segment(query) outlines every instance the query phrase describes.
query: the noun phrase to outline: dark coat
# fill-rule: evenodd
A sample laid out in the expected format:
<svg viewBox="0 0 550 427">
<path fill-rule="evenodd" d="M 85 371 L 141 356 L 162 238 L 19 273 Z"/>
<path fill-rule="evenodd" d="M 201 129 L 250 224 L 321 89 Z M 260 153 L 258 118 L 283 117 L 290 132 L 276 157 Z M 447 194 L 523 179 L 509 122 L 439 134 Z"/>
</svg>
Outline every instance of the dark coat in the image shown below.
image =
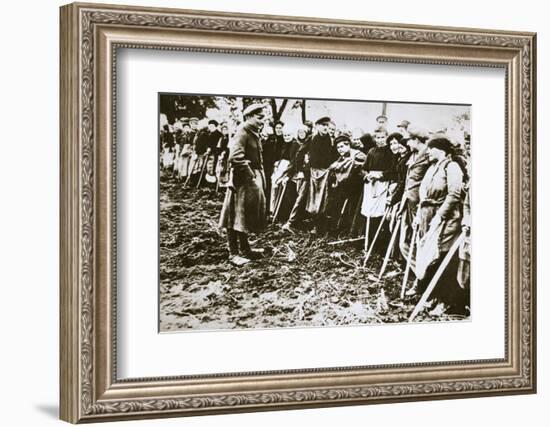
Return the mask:
<svg viewBox="0 0 550 427">
<path fill-rule="evenodd" d="M 282 159 L 283 154 L 285 147 L 286 144 L 282 135 L 273 135 L 274 147 L 274 163 L 275 163 Z"/>
<path fill-rule="evenodd" d="M 255 129 L 246 125 L 235 134 L 228 144 L 229 154 L 228 161 L 231 176 L 221 212 L 219 226 L 244 233 L 261 231 L 265 225 L 266 215 L 265 177 L 263 168 L 262 147 L 259 137 Z"/>
<path fill-rule="evenodd" d="M 285 143 L 281 152 L 281 160 L 287 160 L 291 163 L 295 158 L 298 151 L 301 146 L 297 141 L 293 139 L 291 142 L 285 142 Z"/>
<path fill-rule="evenodd" d="M 326 169 L 339 157 L 334 152 L 331 137 L 327 134 L 325 135 L 315 134 L 303 148 L 309 155 L 309 166 L 314 169 Z"/>
<path fill-rule="evenodd" d="M 419 188 L 422 180 L 426 172 L 430 165 L 427 150 L 414 157 L 410 156 L 408 163 L 408 168 L 405 181 L 404 194 L 406 206 L 411 215 L 415 215 L 419 200 Z"/>
<path fill-rule="evenodd" d="M 216 130 L 212 131 L 214 132 L 207 132 L 206 137 L 206 145 L 211 151 L 212 152 L 216 152 L 216 149 L 219 143 L 221 143 L 221 139 L 223 138 L 223 135 L 220 131 Z"/>
<path fill-rule="evenodd" d="M 161 135 L 161 142 L 163 147 L 172 148 L 173 148 L 175 144 L 174 141 L 174 135 L 173 133 L 164 131 Z"/>
<path fill-rule="evenodd" d="M 358 150 L 352 149 L 346 157 L 341 156 L 334 162 L 333 162 L 329 168 L 334 179 L 331 180 L 333 188 L 338 188 L 338 190 L 349 194 L 349 187 L 357 189 L 357 184 L 360 184 L 360 171 L 365 161 L 366 157 L 364 153 Z"/>
<path fill-rule="evenodd" d="M 226 155 L 227 157 L 229 153 L 228 150 L 229 136 L 227 135 L 223 135 L 222 133 L 222 138 L 221 138 L 219 147 L 217 149 L 217 154 L 226 153 Z"/>
<path fill-rule="evenodd" d="M 337 232 L 348 231 L 352 224 L 357 205 L 362 194 L 362 179 L 361 168 L 366 158 L 363 152 L 356 149 L 351 149 L 348 155 L 344 157 L 340 156 L 329 168 L 331 175 L 331 185 L 328 192 L 327 208 L 328 224 L 330 232 Z"/>
<path fill-rule="evenodd" d="M 266 177 L 270 177 L 273 171 L 274 165 L 276 161 L 276 141 L 274 135 L 270 135 L 263 138 L 261 142 L 262 146 L 262 150 L 264 166 L 264 169 L 266 173 Z"/>
<path fill-rule="evenodd" d="M 208 135 L 209 133 L 207 129 L 200 129 L 202 130 L 198 131 L 194 140 L 194 150 L 196 154 L 201 155 L 205 154 L 208 148 L 208 141 L 209 143 Z"/>
<path fill-rule="evenodd" d="M 387 181 L 391 180 L 394 163 L 394 155 L 388 146 L 378 147 L 371 148 L 367 153 L 365 162 L 362 169 L 366 172 L 377 171 L 382 172 L 382 176 L 379 181 Z"/>
<path fill-rule="evenodd" d="M 407 163 L 410 158 L 410 152 L 408 152 L 403 156 L 399 155 L 395 157 L 391 180 L 395 182 L 396 186 L 392 194 L 390 204 L 393 205 L 397 203 L 401 202 L 404 193 L 405 183 L 407 175 L 408 167 Z"/>
<path fill-rule="evenodd" d="M 190 131 L 188 132 L 183 134 L 183 145 L 189 145 L 193 146 L 194 142 L 197 132 L 195 131 Z"/>
<path fill-rule="evenodd" d="M 305 177 L 309 177 L 308 174 L 309 171 L 306 162 L 306 158 L 307 151 L 310 141 L 310 137 L 308 137 L 302 141 L 296 140 L 293 144 L 291 148 L 291 152 L 289 154 L 290 159 L 290 163 L 285 175 L 291 178 L 295 175 L 299 173 L 303 173 Z"/>
<path fill-rule="evenodd" d="M 366 154 L 373 148 L 377 146 L 371 134 L 367 133 L 360 137 L 360 139 L 362 146 L 361 151 Z"/>
</svg>

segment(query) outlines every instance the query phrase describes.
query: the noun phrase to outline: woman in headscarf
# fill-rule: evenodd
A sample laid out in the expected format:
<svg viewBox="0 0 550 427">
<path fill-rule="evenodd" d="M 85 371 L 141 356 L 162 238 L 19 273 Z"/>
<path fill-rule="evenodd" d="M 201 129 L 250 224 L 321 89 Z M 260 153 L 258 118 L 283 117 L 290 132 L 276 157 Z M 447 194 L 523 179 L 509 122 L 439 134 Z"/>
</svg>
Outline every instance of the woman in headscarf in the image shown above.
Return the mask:
<svg viewBox="0 0 550 427">
<path fill-rule="evenodd" d="M 188 119 L 181 120 L 182 128 L 182 132 L 179 137 L 180 141 L 181 148 L 177 170 L 178 170 L 178 177 L 181 179 L 186 180 L 189 173 L 189 168 L 192 154 L 193 150 L 193 141 L 190 135 L 191 130 Z"/>
<path fill-rule="evenodd" d="M 386 206 L 390 209 L 389 230 L 396 238 L 399 231 L 395 227 L 400 228 L 399 215 L 404 192 L 409 160 L 411 156 L 411 152 L 407 145 L 407 141 L 399 131 L 391 134 L 386 138 L 391 151 L 394 155 L 394 162 L 390 176 L 392 183 L 389 188 L 389 196 L 386 202 Z M 393 237 L 390 241 L 397 242 Z M 393 248 L 387 250 L 393 251 Z"/>
<path fill-rule="evenodd" d="M 216 149 L 218 158 L 216 166 L 217 189 L 224 187 L 226 187 L 229 177 L 229 169 L 227 160 L 229 153 L 228 147 L 229 139 L 229 128 L 227 123 L 222 123 L 221 127 L 222 137 Z"/>
<path fill-rule="evenodd" d="M 175 144 L 174 139 L 174 135 L 171 131 L 170 127 L 167 123 L 163 128 L 163 130 L 160 136 L 161 143 L 162 149 L 162 157 L 161 157 L 163 169 L 167 169 L 173 167 L 174 161 L 174 148 Z"/>
<path fill-rule="evenodd" d="M 271 198 L 270 206 L 272 215 L 277 216 L 277 211 L 282 200 L 283 193 L 286 188 L 283 182 L 283 176 L 289 167 L 291 159 L 291 153 L 296 151 L 296 147 L 298 144 L 295 139 L 293 133 L 288 126 L 283 126 L 283 144 L 278 148 L 280 158 L 275 163 L 273 172 L 271 176 L 271 194 L 269 195 Z"/>
<path fill-rule="evenodd" d="M 278 213 L 273 217 L 277 221 L 287 221 L 282 227 L 282 229 L 289 232 L 294 232 L 294 228 L 303 218 L 307 201 L 308 193 L 309 171 L 307 157 L 304 148 L 309 145 L 311 137 L 309 134 L 309 128 L 305 125 L 298 129 L 296 141 L 289 146 L 288 157 L 290 161 L 289 165 L 283 176 L 282 180 L 289 180 L 288 184 L 294 190 L 289 192 L 288 215 L 282 215 L 286 214 L 286 210 L 280 209 Z"/>
<path fill-rule="evenodd" d="M 396 132 L 389 135 L 387 139 L 388 144 L 394 156 L 394 163 L 392 169 L 391 179 L 396 184 L 393 188 L 387 201 L 388 206 L 392 207 L 400 203 L 404 193 L 405 183 L 408 167 L 408 160 L 410 159 L 411 153 L 407 145 L 407 141 L 400 133 Z"/>
<path fill-rule="evenodd" d="M 452 246 L 461 233 L 462 227 L 462 211 L 463 173 L 458 163 L 454 162 L 452 158 L 455 147 L 446 137 L 438 137 L 428 142 L 428 153 L 431 163 L 420 185 L 419 192 L 420 201 L 416 221 L 418 225 L 418 250 L 416 256 L 416 272 L 418 280 L 417 294 L 422 295 L 435 275 Z M 465 314 L 468 303 L 464 289 L 458 284 L 457 275 L 459 256 L 455 252 L 444 270 L 431 294 L 432 298 L 439 303 L 431 314 L 439 314 L 445 310 L 449 313 Z"/>
</svg>

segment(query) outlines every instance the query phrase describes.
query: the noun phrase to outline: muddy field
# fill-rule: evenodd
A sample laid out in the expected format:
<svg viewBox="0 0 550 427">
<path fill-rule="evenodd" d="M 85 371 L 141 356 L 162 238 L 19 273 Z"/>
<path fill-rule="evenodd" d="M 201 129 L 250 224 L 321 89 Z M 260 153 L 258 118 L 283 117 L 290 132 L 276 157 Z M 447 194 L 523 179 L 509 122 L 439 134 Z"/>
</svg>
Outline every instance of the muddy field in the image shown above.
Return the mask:
<svg viewBox="0 0 550 427">
<path fill-rule="evenodd" d="M 163 173 L 160 183 L 160 331 L 172 331 L 194 329 L 213 329 L 303 327 L 406 322 L 416 303 L 416 298 L 409 298 L 403 301 L 399 298 L 402 276 L 401 266 L 395 261 L 390 262 L 383 280 L 376 280 L 383 260 L 374 254 L 365 269 L 361 267 L 362 244 L 326 245 L 332 239 L 315 237 L 305 231 L 292 235 L 280 231 L 279 225 L 270 225 L 264 234 L 249 237 L 253 247 L 266 250 L 263 259 L 238 268 L 229 264 L 224 230 L 218 230 L 217 223 L 223 198 L 223 191 L 216 193 L 215 189 L 182 188 L 184 184 Z M 461 320 L 461 317 L 444 315 L 432 318 L 424 311 L 414 321 L 438 321 Z"/>
</svg>

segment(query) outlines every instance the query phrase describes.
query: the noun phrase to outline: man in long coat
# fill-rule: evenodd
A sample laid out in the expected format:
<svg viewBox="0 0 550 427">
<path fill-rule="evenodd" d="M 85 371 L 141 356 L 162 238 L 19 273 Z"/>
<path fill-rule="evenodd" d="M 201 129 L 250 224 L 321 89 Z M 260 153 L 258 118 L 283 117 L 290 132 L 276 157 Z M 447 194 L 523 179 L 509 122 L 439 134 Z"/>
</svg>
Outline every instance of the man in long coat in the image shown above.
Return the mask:
<svg viewBox="0 0 550 427">
<path fill-rule="evenodd" d="M 229 261 L 233 264 L 238 266 L 243 265 L 262 255 L 258 252 L 251 249 L 248 240 L 248 233 L 261 231 L 265 225 L 266 215 L 266 198 L 265 194 L 266 180 L 264 173 L 262 151 L 259 132 L 263 124 L 264 117 L 264 105 L 259 103 L 253 103 L 243 111 L 244 124 L 230 141 L 228 147 L 229 151 L 228 162 L 230 166 L 230 179 L 221 212 L 219 226 L 227 229 L 229 252 Z"/>
</svg>

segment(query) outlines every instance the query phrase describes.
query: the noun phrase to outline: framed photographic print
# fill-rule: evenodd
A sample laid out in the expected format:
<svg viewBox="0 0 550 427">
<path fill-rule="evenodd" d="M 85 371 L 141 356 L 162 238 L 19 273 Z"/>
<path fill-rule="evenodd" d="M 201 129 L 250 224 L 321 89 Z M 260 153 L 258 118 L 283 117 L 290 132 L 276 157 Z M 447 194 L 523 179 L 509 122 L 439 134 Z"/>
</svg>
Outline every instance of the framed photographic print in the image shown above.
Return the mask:
<svg viewBox="0 0 550 427">
<path fill-rule="evenodd" d="M 536 391 L 535 279 L 536 259 L 535 34 L 514 32 L 87 4 L 73 4 L 61 7 L 61 418 L 72 423 L 82 422 L 525 393 Z"/>
</svg>

